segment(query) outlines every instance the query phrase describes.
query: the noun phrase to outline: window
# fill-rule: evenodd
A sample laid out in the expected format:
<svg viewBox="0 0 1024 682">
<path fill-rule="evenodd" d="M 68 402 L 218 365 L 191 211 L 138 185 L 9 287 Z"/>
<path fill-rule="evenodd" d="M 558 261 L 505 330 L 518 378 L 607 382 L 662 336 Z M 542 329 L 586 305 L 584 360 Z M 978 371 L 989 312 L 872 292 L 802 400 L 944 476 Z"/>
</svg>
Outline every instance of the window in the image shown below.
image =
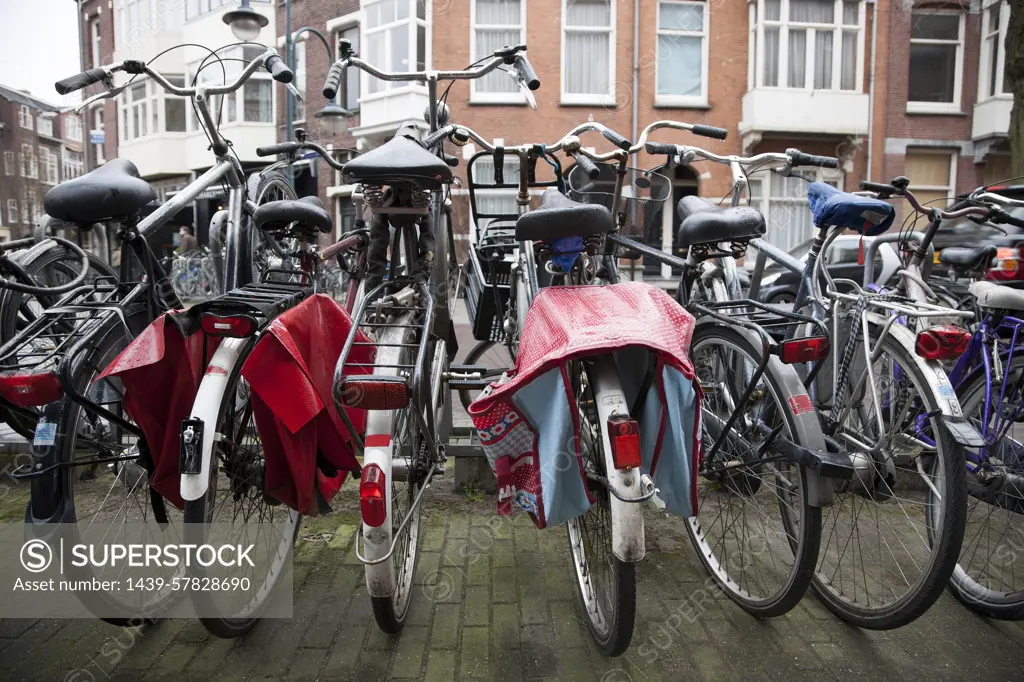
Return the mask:
<svg viewBox="0 0 1024 682">
<path fill-rule="evenodd" d="M 271 75 L 262 69 L 258 69 L 243 86 L 241 91 L 222 96 L 210 97 L 209 108 L 214 120 L 223 123 L 234 123 L 238 121 L 269 123 L 273 123 L 273 91 Z M 227 83 L 237 78 L 244 66 L 241 60 L 248 62 L 261 56 L 265 50 L 255 46 L 246 46 L 220 52 L 224 58 L 234 60 L 224 62 Z M 198 75 L 198 82 L 208 86 L 222 84 L 226 81 L 219 62 L 206 61 Z M 185 107 L 191 111 L 188 117 L 192 131 L 201 130 L 199 119 L 193 107 Z M 201 61 L 197 61 L 190 66 L 187 81 L 191 83 Z"/>
<path fill-rule="evenodd" d="M 1001 0 L 988 0 L 991 4 L 985 8 L 983 15 L 983 39 L 980 65 L 981 71 L 979 79 L 979 100 L 1006 94 L 1012 94 L 1012 90 L 1008 79 L 1005 74 L 1005 60 L 1006 56 L 1005 43 L 1008 28 L 1010 12 L 1009 4 Z"/>
<path fill-rule="evenodd" d="M 132 139 L 146 136 L 148 132 L 148 110 L 147 81 L 133 86 L 128 91 L 126 99 L 128 103 L 126 109 L 127 116 L 124 129 L 126 139 Z"/>
<path fill-rule="evenodd" d="M 273 123 L 272 98 L 272 83 L 265 80 L 250 80 L 244 87 L 244 113 L 243 120 L 247 122 Z"/>
<path fill-rule="evenodd" d="M 926 207 L 935 206 L 941 208 L 946 208 L 948 200 L 954 196 L 955 174 L 955 154 L 945 150 L 938 151 L 917 149 L 917 150 L 908 149 L 906 153 L 904 175 L 911 179 L 910 187 L 919 203 Z"/>
<path fill-rule="evenodd" d="M 348 68 L 345 77 L 340 85 L 337 97 L 337 104 L 351 113 L 357 111 L 359 107 L 359 80 L 361 71 L 358 69 Z M 360 30 L 358 24 L 338 30 L 336 37 L 348 39 L 351 43 L 353 50 L 359 53 L 359 40 Z"/>
<path fill-rule="evenodd" d="M 35 190 L 28 190 L 28 196 L 27 205 L 31 206 L 30 216 L 32 222 L 38 221 L 42 214 L 40 203 L 39 204 Z M 31 221 L 23 221 L 27 223 Z"/>
<path fill-rule="evenodd" d="M 31 224 L 31 216 L 32 208 L 29 199 L 29 195 L 26 189 L 23 189 L 22 193 L 21 210 L 21 222 L 25 224 Z"/>
<path fill-rule="evenodd" d="M 305 110 L 306 80 L 306 44 L 304 39 L 293 43 L 294 59 L 294 74 L 293 85 L 298 91 L 301 98 L 291 98 L 294 103 L 293 120 L 297 122 L 304 121 L 306 117 Z"/>
<path fill-rule="evenodd" d="M 16 199 L 7 199 L 7 220 L 8 224 L 13 225 L 17 223 L 19 218 L 18 203 Z"/>
<path fill-rule="evenodd" d="M 42 182 L 46 184 L 55 185 L 59 182 L 58 171 L 58 155 L 56 151 L 44 146 L 39 146 L 39 162 L 43 173 Z"/>
<path fill-rule="evenodd" d="M 82 121 L 77 115 L 69 114 L 64 117 L 65 138 L 72 141 L 79 142 L 83 142 Z"/>
<path fill-rule="evenodd" d="M 102 65 L 101 48 L 101 35 L 100 20 L 98 17 L 90 22 L 90 59 L 91 57 L 90 67 L 95 68 Z"/>
<path fill-rule="evenodd" d="M 933 13 L 913 12 L 911 22 L 911 33 L 908 96 L 908 111 L 959 111 L 962 71 L 964 26 L 963 15 L 958 13 Z"/>
<path fill-rule="evenodd" d="M 71 151 L 67 149 L 63 149 L 62 170 L 64 181 L 82 176 L 84 170 L 84 165 L 81 153 Z"/>
<path fill-rule="evenodd" d="M 94 158 L 97 164 L 105 163 L 104 140 L 105 142 L 104 121 L 104 111 L 102 105 L 93 109 L 93 129 L 91 132 L 91 139 L 97 139 L 92 136 L 97 136 L 100 141 L 93 144 L 94 150 Z"/>
<path fill-rule="evenodd" d="M 656 103 L 682 105 L 707 103 L 707 84 L 706 75 L 708 54 L 707 29 L 709 4 L 705 2 L 679 2 L 675 0 L 663 0 L 658 3 L 658 16 L 656 78 L 657 86 Z"/>
<path fill-rule="evenodd" d="M 426 68 L 427 35 L 425 2 L 421 0 L 376 0 L 363 3 L 366 20 L 365 31 L 365 59 L 385 71 L 399 71 L 422 70 Z M 381 81 L 373 77 L 366 77 L 368 95 L 408 86 L 404 83 Z"/>
<path fill-rule="evenodd" d="M 164 100 L 164 130 L 168 132 L 186 132 L 186 109 L 188 100 L 184 98 L 174 96 L 167 93 L 161 89 L 161 95 Z M 185 78 L 181 75 L 167 75 L 166 78 L 172 85 L 179 87 L 184 87 L 185 83 Z"/>
<path fill-rule="evenodd" d="M 862 91 L 864 3 L 859 0 L 757 0 L 757 6 L 751 8 L 752 44 L 751 58 L 754 87 L 777 87 L 802 89 Z"/>
<path fill-rule="evenodd" d="M 15 175 L 15 154 L 11 151 L 4 151 L 4 169 L 5 175 L 10 176 Z"/>
<path fill-rule="evenodd" d="M 804 180 L 794 177 L 786 177 L 773 173 L 758 173 L 749 177 L 750 205 L 760 210 L 772 228 L 765 237 L 774 245 L 787 252 L 798 251 L 814 237 L 815 229 L 807 198 L 807 184 Z M 834 171 L 830 173 L 820 169 L 814 179 L 841 188 L 841 175 Z"/>
<path fill-rule="evenodd" d="M 42 135 L 53 137 L 53 117 L 41 115 L 37 117 L 37 132 Z"/>
<path fill-rule="evenodd" d="M 34 147 L 29 144 L 23 144 L 20 155 L 23 163 L 22 170 L 22 176 L 32 179 L 38 179 L 38 167 Z"/>
<path fill-rule="evenodd" d="M 562 83 L 562 102 L 569 104 L 614 104 L 614 37 L 615 5 L 609 0 L 563 0 Z"/>
<path fill-rule="evenodd" d="M 526 7 L 526 0 L 474 0 L 471 7 L 471 44 L 472 62 L 492 54 L 500 48 L 525 43 Z M 515 80 L 502 70 L 496 70 L 478 80 L 471 81 L 471 96 L 475 101 L 508 102 L 525 102 L 524 98 L 520 92 Z"/>
<path fill-rule="evenodd" d="M 19 112 L 19 123 L 21 127 L 29 130 L 33 130 L 34 126 L 32 110 L 28 105 L 21 105 Z"/>
</svg>

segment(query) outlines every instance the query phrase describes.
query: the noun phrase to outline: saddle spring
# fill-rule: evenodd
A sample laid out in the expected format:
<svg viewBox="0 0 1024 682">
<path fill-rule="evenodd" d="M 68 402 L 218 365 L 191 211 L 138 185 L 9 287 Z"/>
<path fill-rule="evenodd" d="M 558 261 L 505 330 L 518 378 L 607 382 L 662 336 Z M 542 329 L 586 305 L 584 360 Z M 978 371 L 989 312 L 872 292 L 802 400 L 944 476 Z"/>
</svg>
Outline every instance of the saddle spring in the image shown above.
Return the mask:
<svg viewBox="0 0 1024 682">
<path fill-rule="evenodd" d="M 746 253 L 748 242 L 750 240 L 731 241 L 726 251 L 719 248 L 717 243 L 701 244 L 693 244 L 689 248 L 694 260 L 701 261 L 712 258 L 723 257 L 742 258 Z"/>
</svg>

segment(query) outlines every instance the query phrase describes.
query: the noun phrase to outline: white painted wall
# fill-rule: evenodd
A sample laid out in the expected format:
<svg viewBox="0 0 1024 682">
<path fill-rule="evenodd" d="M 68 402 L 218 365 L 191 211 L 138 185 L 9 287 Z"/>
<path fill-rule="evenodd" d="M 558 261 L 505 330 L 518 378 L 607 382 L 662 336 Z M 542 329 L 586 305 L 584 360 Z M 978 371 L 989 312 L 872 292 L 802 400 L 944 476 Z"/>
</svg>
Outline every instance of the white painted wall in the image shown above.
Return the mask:
<svg viewBox="0 0 1024 682">
<path fill-rule="evenodd" d="M 818 90 L 799 90 L 776 88 L 756 88 L 744 94 L 742 102 L 742 120 L 739 125 L 740 132 L 762 132 L 823 133 L 853 135 L 867 135 L 869 125 L 869 95 L 864 93 Z"/>
<path fill-rule="evenodd" d="M 1013 100 L 1011 94 L 988 99 L 975 105 L 974 110 L 972 133 L 972 139 L 976 140 L 998 136 L 1006 136 L 1009 128 Z"/>
</svg>

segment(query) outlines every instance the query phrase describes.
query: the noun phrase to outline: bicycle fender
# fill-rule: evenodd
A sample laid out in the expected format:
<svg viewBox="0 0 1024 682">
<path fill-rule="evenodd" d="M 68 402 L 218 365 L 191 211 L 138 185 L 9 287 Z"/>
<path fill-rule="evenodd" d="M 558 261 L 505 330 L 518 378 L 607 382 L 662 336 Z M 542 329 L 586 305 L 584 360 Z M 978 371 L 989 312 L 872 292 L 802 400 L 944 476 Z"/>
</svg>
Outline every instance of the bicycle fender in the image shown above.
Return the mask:
<svg viewBox="0 0 1024 682">
<path fill-rule="evenodd" d="M 217 435 L 216 430 L 220 407 L 232 371 L 239 358 L 241 351 L 248 339 L 225 338 L 219 345 L 205 372 L 197 393 L 190 419 L 203 421 L 200 474 L 181 474 L 180 490 L 182 498 L 186 501 L 194 501 L 200 499 L 208 491 L 211 467 L 213 445 Z"/>
</svg>

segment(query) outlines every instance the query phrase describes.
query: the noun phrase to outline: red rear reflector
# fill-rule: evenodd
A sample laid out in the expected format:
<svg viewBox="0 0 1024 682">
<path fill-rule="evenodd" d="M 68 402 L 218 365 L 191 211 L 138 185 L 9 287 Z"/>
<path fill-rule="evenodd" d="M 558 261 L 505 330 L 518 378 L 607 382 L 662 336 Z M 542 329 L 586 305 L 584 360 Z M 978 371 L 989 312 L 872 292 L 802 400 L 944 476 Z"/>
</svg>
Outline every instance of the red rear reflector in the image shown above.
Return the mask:
<svg viewBox="0 0 1024 682">
<path fill-rule="evenodd" d="M 608 427 L 614 465 L 619 470 L 637 467 L 642 465 L 639 428 L 637 422 L 623 415 L 612 415 L 608 421 Z"/>
<path fill-rule="evenodd" d="M 210 313 L 206 313 L 201 316 L 201 328 L 207 335 L 219 337 L 245 338 L 254 335 L 258 329 L 258 323 L 253 317 L 246 315 L 220 316 Z"/>
<path fill-rule="evenodd" d="M 41 406 L 60 399 L 64 394 L 58 378 L 54 372 L 32 372 L 28 373 L 0 373 L 0 395 L 11 403 L 22 407 Z"/>
<path fill-rule="evenodd" d="M 916 337 L 915 351 L 921 357 L 932 360 L 948 360 L 956 358 L 964 354 L 967 350 L 972 337 L 969 332 L 959 327 L 951 325 L 935 326 L 922 331 Z"/>
<path fill-rule="evenodd" d="M 387 495 L 386 478 L 380 467 L 374 463 L 363 467 L 360 479 L 360 504 L 362 520 L 366 524 L 373 527 L 379 527 L 385 523 L 387 512 Z"/>
<path fill-rule="evenodd" d="M 343 404 L 353 408 L 371 410 L 390 410 L 403 408 L 409 404 L 409 390 L 404 380 L 399 377 L 377 376 L 369 375 L 357 377 L 348 377 L 344 379 L 341 389 L 341 399 Z"/>
<path fill-rule="evenodd" d="M 827 337 L 820 336 L 795 339 L 785 341 L 780 345 L 779 354 L 783 363 L 789 364 L 815 362 L 826 358 L 831 348 Z"/>
</svg>

